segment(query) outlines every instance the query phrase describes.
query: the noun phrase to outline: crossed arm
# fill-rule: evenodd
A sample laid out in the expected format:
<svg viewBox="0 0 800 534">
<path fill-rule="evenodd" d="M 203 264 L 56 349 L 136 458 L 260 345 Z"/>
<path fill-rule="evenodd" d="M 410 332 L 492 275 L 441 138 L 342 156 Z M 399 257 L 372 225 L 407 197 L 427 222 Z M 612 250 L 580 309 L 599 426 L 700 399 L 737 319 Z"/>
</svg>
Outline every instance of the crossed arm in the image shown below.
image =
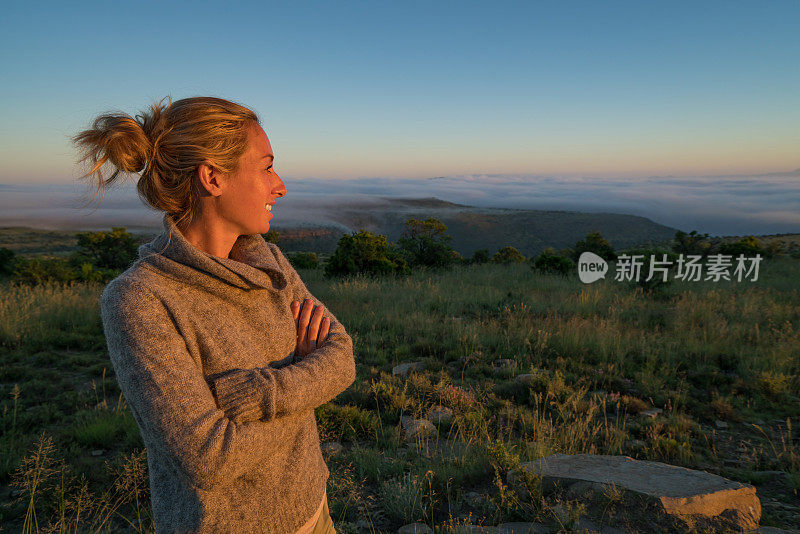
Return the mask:
<svg viewBox="0 0 800 534">
<path fill-rule="evenodd" d="M 276 246 L 276 257 L 286 274 L 295 298 L 290 305 L 295 321 L 297 340 L 293 362 L 283 367 L 266 367 L 250 369 L 236 369 L 212 380 L 211 386 L 220 408 L 234 421 L 269 420 L 277 416 L 292 412 L 312 409 L 327 402 L 344 389 L 333 387 L 345 383 L 345 388 L 355 380 L 352 340 L 338 321 L 308 290 L 294 269 Z"/>
<path fill-rule="evenodd" d="M 194 486 L 210 490 L 255 468 L 290 438 L 289 427 L 274 416 L 301 417 L 306 412 L 329 401 L 350 385 L 355 378 L 352 340 L 343 327 L 307 290 L 298 276 L 293 297 L 317 303 L 317 307 L 308 310 L 308 304 L 298 310 L 298 358 L 296 362 L 280 369 L 266 368 L 237 370 L 216 380 L 216 389 L 222 396 L 215 399 L 212 389 L 193 358 L 164 303 L 142 284 L 135 282 L 111 282 L 100 298 L 102 318 L 111 360 L 118 382 L 148 446 L 160 450 L 182 475 Z M 314 339 L 313 325 L 320 314 L 319 328 Z M 322 336 L 326 324 L 329 331 Z"/>
</svg>

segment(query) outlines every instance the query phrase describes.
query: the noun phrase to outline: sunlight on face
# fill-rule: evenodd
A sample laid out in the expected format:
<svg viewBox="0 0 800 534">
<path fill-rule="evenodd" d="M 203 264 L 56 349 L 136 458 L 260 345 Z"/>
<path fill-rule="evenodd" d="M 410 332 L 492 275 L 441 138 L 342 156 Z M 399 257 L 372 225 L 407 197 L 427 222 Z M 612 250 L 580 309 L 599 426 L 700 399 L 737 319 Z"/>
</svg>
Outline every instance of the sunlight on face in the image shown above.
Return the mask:
<svg viewBox="0 0 800 534">
<path fill-rule="evenodd" d="M 248 135 L 248 148 L 241 158 L 239 168 L 231 177 L 220 204 L 220 211 L 233 228 L 241 235 L 247 235 L 268 232 L 273 215 L 270 210 L 276 198 L 286 195 L 285 185 L 274 169 L 274 154 L 269 140 L 261 125 L 254 124 Z"/>
</svg>

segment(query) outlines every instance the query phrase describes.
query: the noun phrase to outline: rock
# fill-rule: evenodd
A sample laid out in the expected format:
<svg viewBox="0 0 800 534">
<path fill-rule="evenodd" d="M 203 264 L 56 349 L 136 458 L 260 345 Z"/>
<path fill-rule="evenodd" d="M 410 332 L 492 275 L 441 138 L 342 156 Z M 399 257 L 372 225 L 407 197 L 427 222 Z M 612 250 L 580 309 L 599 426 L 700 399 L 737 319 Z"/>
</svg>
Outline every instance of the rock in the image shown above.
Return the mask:
<svg viewBox="0 0 800 534">
<path fill-rule="evenodd" d="M 757 528 L 761 515 L 761 505 L 753 486 L 729 480 L 714 474 L 651 461 L 642 461 L 622 456 L 579 454 L 575 455 L 555 454 L 535 461 L 523 463 L 521 467 L 541 476 L 543 490 L 551 489 L 556 483 L 566 488 L 577 482 L 594 482 L 597 492 L 601 492 L 603 485 L 613 483 L 618 487 L 639 495 L 658 504 L 662 511 L 670 516 L 723 522 L 727 525 L 743 530 Z M 509 483 L 514 484 L 518 475 L 510 470 L 508 474 Z"/>
<path fill-rule="evenodd" d="M 774 527 L 764 526 L 766 527 L 761 527 L 757 530 L 752 532 L 755 534 L 796 534 L 797 531 L 786 530 Z"/>
<path fill-rule="evenodd" d="M 404 362 L 393 367 L 392 374 L 404 377 L 408 375 L 411 372 L 420 371 L 424 370 L 425 366 L 423 362 Z"/>
<path fill-rule="evenodd" d="M 639 411 L 639 416 L 646 418 L 654 418 L 658 415 L 662 413 L 662 409 L 658 408 L 652 408 L 654 409 L 647 410 L 640 412 Z"/>
<path fill-rule="evenodd" d="M 475 506 L 481 502 L 486 500 L 486 497 L 480 493 L 473 491 L 469 491 L 464 494 L 464 497 L 470 505 Z"/>
<path fill-rule="evenodd" d="M 580 532 L 588 531 L 591 532 L 599 532 L 601 528 L 597 526 L 594 521 L 587 517 L 580 517 L 578 521 L 577 530 Z"/>
<path fill-rule="evenodd" d="M 92 450 L 90 453 L 90 455 L 95 457 L 100 456 L 104 454 L 104 450 L 96 449 L 98 450 Z"/>
<path fill-rule="evenodd" d="M 476 351 L 468 355 L 465 355 L 459 358 L 459 363 L 465 365 L 478 362 L 483 358 L 483 351 Z"/>
<path fill-rule="evenodd" d="M 408 524 L 401 527 L 397 530 L 397 534 L 432 534 L 432 530 L 426 524 L 422 523 L 411 523 L 413 524 Z"/>
<path fill-rule="evenodd" d="M 540 523 L 518 522 L 501 523 L 498 527 L 499 534 L 550 534 L 552 531 L 548 526 Z"/>
<path fill-rule="evenodd" d="M 452 532 L 455 534 L 499 534 L 498 527 L 490 526 L 481 526 L 475 525 L 468 524 L 464 525 L 460 525 L 454 526 Z"/>
<path fill-rule="evenodd" d="M 580 517 L 578 521 L 577 527 L 575 530 L 578 532 L 582 532 L 605 534 L 629 534 L 624 530 L 616 527 L 608 526 L 598 526 L 593 520 L 588 517 Z"/>
<path fill-rule="evenodd" d="M 321 448 L 323 453 L 330 455 L 337 454 L 343 450 L 343 445 L 337 441 L 332 442 L 326 442 L 321 444 Z"/>
<path fill-rule="evenodd" d="M 625 442 L 626 447 L 639 450 L 645 448 L 646 444 L 646 442 L 642 440 L 638 439 L 633 439 Z"/>
<path fill-rule="evenodd" d="M 356 528 L 363 531 L 367 531 L 371 530 L 371 524 L 367 521 L 363 519 L 359 519 L 355 524 Z"/>
<path fill-rule="evenodd" d="M 437 435 L 437 429 L 429 420 L 423 419 L 417 419 L 403 415 L 400 420 L 404 436 L 406 441 L 414 441 L 418 439 L 423 439 Z"/>
<path fill-rule="evenodd" d="M 715 427 L 718 429 L 727 429 L 729 425 L 725 422 L 720 420 L 716 420 L 715 423 Z"/>
<path fill-rule="evenodd" d="M 555 515 L 559 523 L 568 529 L 573 530 L 578 526 L 578 523 L 570 520 L 570 516 L 569 512 L 566 507 L 561 504 L 555 504 L 550 507 L 551 512 Z"/>
<path fill-rule="evenodd" d="M 527 386 L 530 386 L 534 384 L 536 379 L 536 375 L 529 373 L 524 374 L 516 375 L 515 380 L 516 382 Z"/>
<path fill-rule="evenodd" d="M 512 359 L 499 359 L 492 362 L 492 365 L 495 370 L 501 370 L 512 369 L 516 367 L 516 361 Z"/>
<path fill-rule="evenodd" d="M 435 405 L 429 410 L 428 417 L 434 424 L 441 424 L 446 425 L 452 422 L 453 416 L 453 410 L 447 407 L 440 405 Z"/>
</svg>

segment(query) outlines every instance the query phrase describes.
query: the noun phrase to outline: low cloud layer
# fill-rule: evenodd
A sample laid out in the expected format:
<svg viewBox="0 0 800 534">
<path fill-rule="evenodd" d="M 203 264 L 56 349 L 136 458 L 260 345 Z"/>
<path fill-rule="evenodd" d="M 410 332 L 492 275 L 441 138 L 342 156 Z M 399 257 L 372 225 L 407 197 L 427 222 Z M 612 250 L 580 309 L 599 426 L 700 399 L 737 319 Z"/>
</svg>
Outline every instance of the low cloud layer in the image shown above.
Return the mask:
<svg viewBox="0 0 800 534">
<path fill-rule="evenodd" d="M 793 172 L 751 176 L 654 177 L 622 179 L 579 177 L 547 177 L 528 175 L 470 175 L 420 179 L 373 178 L 350 180 L 304 179 L 287 181 L 288 195 L 275 204 L 273 225 L 302 225 L 333 224 L 331 214 L 345 206 L 379 207 L 386 204 L 384 197 L 424 198 L 435 197 L 452 202 L 474 206 L 621 213 L 644 216 L 656 222 L 687 231 L 696 230 L 714 235 L 763 234 L 800 232 L 800 170 Z M 134 231 L 160 227 L 161 214 L 144 207 L 131 185 L 109 189 L 98 209 L 80 208 L 83 190 L 74 185 L 26 186 L 0 184 L 0 226 L 30 226 L 39 228 L 83 230 L 124 226 Z"/>
</svg>

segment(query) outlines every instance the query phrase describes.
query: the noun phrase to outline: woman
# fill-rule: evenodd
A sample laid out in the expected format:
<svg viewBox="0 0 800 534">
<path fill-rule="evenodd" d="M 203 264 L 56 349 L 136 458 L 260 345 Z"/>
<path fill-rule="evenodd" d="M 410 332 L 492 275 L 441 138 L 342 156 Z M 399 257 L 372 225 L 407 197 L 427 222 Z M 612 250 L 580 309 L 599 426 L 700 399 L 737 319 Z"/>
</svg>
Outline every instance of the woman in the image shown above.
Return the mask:
<svg viewBox="0 0 800 534">
<path fill-rule="evenodd" d="M 278 247 L 262 239 L 272 218 L 271 207 L 287 190 L 274 168 L 274 153 L 256 114 L 246 107 L 219 98 L 195 97 L 153 105 L 144 115 L 103 114 L 73 139 L 93 167 L 85 176 L 97 181 L 97 193 L 121 173 L 140 173 L 136 189 L 147 204 L 163 212 L 163 233 L 140 248 L 138 261 L 107 285 L 100 298 L 101 314 L 110 356 L 118 382 L 140 430 L 147 452 L 154 522 L 157 532 L 198 532 L 335 533 L 327 507 L 326 484 L 329 472 L 321 454 L 314 409 L 342 393 L 355 379 L 352 339 L 333 315 L 310 293 Z M 116 168 L 106 180 L 101 169 L 108 162 Z"/>
</svg>

